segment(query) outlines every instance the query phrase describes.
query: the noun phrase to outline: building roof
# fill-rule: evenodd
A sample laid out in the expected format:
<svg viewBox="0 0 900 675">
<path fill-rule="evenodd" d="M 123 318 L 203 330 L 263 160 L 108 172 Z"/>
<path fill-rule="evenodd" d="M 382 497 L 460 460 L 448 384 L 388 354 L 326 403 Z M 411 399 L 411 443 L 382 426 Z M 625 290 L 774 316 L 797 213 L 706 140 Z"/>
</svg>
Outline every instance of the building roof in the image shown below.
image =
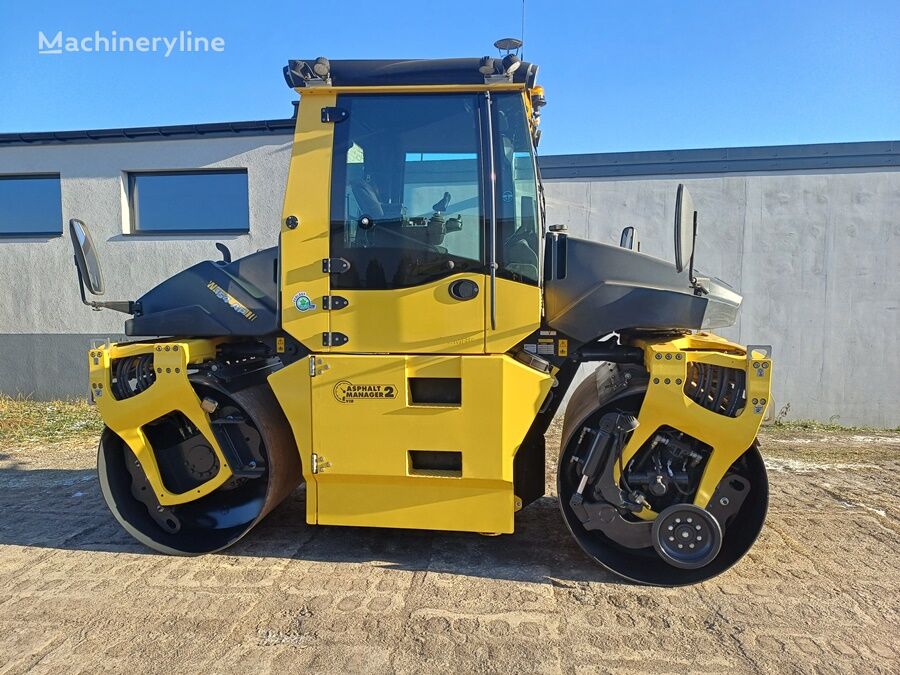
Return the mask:
<svg viewBox="0 0 900 675">
<path fill-rule="evenodd" d="M 900 140 L 864 142 L 650 151 L 539 156 L 539 164 L 544 179 L 580 179 L 643 176 L 786 171 L 900 167 Z M 295 118 L 285 119 L 112 129 L 0 134 L 0 147 L 58 145 L 263 136 L 289 136 L 294 132 Z"/>
<path fill-rule="evenodd" d="M 900 141 L 859 142 L 771 146 L 650 151 L 546 156 L 540 158 L 542 177 L 563 179 L 720 173 L 765 172 L 799 170 L 807 171 L 877 167 L 900 167 Z"/>
<path fill-rule="evenodd" d="M 297 120 L 291 118 L 286 119 L 162 126 L 48 132 L 0 133 L 0 146 L 45 145 L 134 141 L 150 141 L 243 136 L 277 135 L 292 134 Z"/>
</svg>

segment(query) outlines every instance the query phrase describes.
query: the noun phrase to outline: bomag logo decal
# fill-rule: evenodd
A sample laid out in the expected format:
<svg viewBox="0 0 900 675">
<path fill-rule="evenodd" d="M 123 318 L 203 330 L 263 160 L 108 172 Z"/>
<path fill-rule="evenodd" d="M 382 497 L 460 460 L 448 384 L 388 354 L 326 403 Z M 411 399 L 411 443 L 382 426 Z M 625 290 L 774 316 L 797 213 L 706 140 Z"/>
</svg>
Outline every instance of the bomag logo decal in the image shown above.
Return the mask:
<svg viewBox="0 0 900 675">
<path fill-rule="evenodd" d="M 333 389 L 334 396 L 336 400 L 342 403 L 353 403 L 358 400 L 389 399 L 395 399 L 397 395 L 397 387 L 393 385 L 371 384 L 355 384 L 349 381 L 343 380 L 335 385 Z"/>
<path fill-rule="evenodd" d="M 257 317 L 255 313 L 223 289 L 216 283 L 211 281 L 207 284 L 207 288 L 217 296 L 221 300 L 229 306 L 236 312 L 240 314 L 250 321 L 254 321 Z"/>
</svg>

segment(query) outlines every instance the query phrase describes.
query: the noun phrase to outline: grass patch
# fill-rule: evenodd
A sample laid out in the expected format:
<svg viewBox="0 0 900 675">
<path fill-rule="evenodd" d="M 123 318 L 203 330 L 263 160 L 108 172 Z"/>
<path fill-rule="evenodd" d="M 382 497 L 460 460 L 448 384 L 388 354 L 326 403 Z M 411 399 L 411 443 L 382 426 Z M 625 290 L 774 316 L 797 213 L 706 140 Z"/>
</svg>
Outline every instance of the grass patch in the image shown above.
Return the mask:
<svg viewBox="0 0 900 675">
<path fill-rule="evenodd" d="M 0 394 L 0 446 L 9 447 L 32 447 L 65 443 L 96 442 L 103 427 L 100 417 L 96 409 L 83 400 L 37 401 L 21 397 L 11 397 Z"/>
<path fill-rule="evenodd" d="M 782 433 L 817 432 L 833 434 L 853 434 L 868 433 L 877 434 L 881 433 L 890 434 L 900 432 L 900 427 L 886 428 L 842 425 L 835 423 L 810 420 L 795 420 L 793 421 L 775 422 L 771 424 L 767 424 L 762 427 L 762 431 L 774 434 Z"/>
</svg>

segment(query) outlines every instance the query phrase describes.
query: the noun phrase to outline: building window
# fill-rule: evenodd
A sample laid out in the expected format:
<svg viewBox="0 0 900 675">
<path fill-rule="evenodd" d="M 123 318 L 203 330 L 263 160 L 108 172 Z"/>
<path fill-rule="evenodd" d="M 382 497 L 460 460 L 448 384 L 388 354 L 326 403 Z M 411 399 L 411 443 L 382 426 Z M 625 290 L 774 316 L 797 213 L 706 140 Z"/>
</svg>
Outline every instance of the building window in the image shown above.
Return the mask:
<svg viewBox="0 0 900 675">
<path fill-rule="evenodd" d="M 0 237 L 62 236 L 62 224 L 60 176 L 56 174 L 0 176 Z"/>
<path fill-rule="evenodd" d="M 245 233 L 249 231 L 248 177 L 246 169 L 230 170 L 176 171 L 128 173 L 128 188 L 132 234 L 146 234 L 229 232 Z"/>
</svg>

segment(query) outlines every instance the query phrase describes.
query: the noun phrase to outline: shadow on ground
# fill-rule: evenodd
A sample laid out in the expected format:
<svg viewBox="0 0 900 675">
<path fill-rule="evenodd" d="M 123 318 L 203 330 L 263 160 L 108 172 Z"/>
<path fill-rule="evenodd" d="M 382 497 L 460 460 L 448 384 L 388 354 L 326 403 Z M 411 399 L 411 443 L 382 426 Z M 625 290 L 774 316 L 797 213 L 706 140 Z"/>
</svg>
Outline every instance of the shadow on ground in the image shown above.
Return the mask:
<svg viewBox="0 0 900 675">
<path fill-rule="evenodd" d="M 305 490 L 301 487 L 240 542 L 219 555 L 298 559 L 313 562 L 359 564 L 403 570 L 437 572 L 476 577 L 537 582 L 595 581 L 614 583 L 622 582 L 588 559 L 571 538 L 562 521 L 555 498 L 544 497 L 517 514 L 515 534 L 491 537 L 466 533 L 306 525 L 305 520 Z M 106 509 L 94 470 L 33 469 L 25 470 L 15 467 L 0 468 L 0 544 L 43 548 L 157 555 L 128 536 Z"/>
</svg>

